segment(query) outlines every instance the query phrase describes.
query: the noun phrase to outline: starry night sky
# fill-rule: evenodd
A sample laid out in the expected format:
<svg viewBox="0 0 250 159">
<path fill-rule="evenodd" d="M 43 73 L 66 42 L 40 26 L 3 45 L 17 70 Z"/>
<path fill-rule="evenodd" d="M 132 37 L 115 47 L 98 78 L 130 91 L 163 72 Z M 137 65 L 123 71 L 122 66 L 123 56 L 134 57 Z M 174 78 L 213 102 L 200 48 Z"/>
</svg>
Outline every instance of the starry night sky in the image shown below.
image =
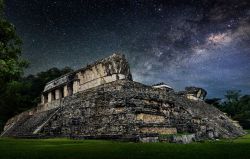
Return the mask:
<svg viewBox="0 0 250 159">
<path fill-rule="evenodd" d="M 54 67 L 63 68 L 61 67 L 69 66 L 74 69 L 79 68 L 98 59 L 108 56 L 114 52 L 120 52 L 125 54 L 130 64 L 134 80 L 147 84 L 151 84 L 161 82 L 165 82 L 177 90 L 183 89 L 186 86 L 199 86 L 205 88 L 208 92 L 208 97 L 223 97 L 226 90 L 231 89 L 242 90 L 242 94 L 250 94 L 250 1 L 246 0 L 167 0 L 163 1 L 157 0 L 6 0 L 6 8 L 5 12 L 6 18 L 16 26 L 18 34 L 23 40 L 23 57 L 29 60 L 32 65 L 26 70 L 26 74 L 33 74 Z"/>
</svg>

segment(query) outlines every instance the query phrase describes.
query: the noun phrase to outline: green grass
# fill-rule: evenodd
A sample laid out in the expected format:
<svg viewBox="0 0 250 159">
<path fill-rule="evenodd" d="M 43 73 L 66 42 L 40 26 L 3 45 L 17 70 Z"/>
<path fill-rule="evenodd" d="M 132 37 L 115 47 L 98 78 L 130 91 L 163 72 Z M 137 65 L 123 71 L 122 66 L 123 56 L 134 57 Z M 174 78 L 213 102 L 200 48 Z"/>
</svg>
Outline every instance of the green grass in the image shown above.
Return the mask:
<svg viewBox="0 0 250 159">
<path fill-rule="evenodd" d="M 246 159 L 250 158 L 250 134 L 233 140 L 209 141 L 202 143 L 193 143 L 184 145 L 180 144 L 160 143 L 142 143 L 120 142 L 114 141 L 92 140 L 80 140 L 58 139 L 12 139 L 8 138 L 0 139 L 0 159 L 16 158 L 21 159 L 69 159 L 102 158 L 106 158 L 110 159 L 115 158 L 123 159 L 132 158 L 139 158 L 143 159 L 152 158 L 158 158 L 181 159 L 185 158 L 200 159 L 238 159 L 236 158 Z"/>
</svg>

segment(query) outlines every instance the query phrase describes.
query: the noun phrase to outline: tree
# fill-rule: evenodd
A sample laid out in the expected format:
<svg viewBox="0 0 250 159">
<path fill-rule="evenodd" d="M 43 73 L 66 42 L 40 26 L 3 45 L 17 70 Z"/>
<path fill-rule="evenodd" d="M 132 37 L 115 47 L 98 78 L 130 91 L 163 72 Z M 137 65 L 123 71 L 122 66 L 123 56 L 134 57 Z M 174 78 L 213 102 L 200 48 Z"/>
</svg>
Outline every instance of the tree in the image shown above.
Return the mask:
<svg viewBox="0 0 250 159">
<path fill-rule="evenodd" d="M 8 82 L 12 82 L 14 80 L 18 80 L 21 76 L 25 67 L 27 67 L 27 62 L 21 58 L 21 45 L 22 43 L 19 37 L 17 36 L 16 31 L 14 25 L 13 25 L 6 20 L 4 19 L 3 12 L 3 0 L 0 0 L 0 54 L 0 82 L 1 86 L 8 83 Z"/>
<path fill-rule="evenodd" d="M 229 102 L 233 103 L 231 102 L 237 102 L 238 101 L 240 97 L 240 92 L 242 91 L 238 90 L 228 90 L 226 93 L 225 97 L 226 97 L 227 102 L 231 103 Z"/>
<path fill-rule="evenodd" d="M 213 105 L 222 111 L 225 112 L 229 115 L 235 120 L 239 121 L 239 123 L 244 127 L 242 128 L 249 129 L 250 127 L 250 95 L 246 95 L 242 96 L 240 94 L 241 91 L 237 90 L 230 90 L 226 92 L 225 96 L 225 100 L 223 103 L 219 102 L 219 100 L 218 98 L 208 99 L 205 101 L 209 104 L 211 104 Z"/>
<path fill-rule="evenodd" d="M 224 103 L 222 105 L 222 109 L 224 109 L 224 111 L 225 111 L 230 115 L 233 117 L 234 116 L 238 113 L 240 108 L 239 108 L 238 104 L 239 106 L 240 92 L 242 91 L 238 90 L 228 90 L 226 93 L 225 97 L 226 99 Z"/>
<path fill-rule="evenodd" d="M 250 127 L 250 95 L 243 95 L 245 96 L 241 96 L 239 99 L 237 107 L 237 112 L 233 118 L 236 120 L 238 120 L 243 127 L 247 129 L 249 129 Z"/>
<path fill-rule="evenodd" d="M 18 80 L 20 79 L 23 72 L 23 69 L 27 67 L 27 62 L 21 58 L 21 45 L 22 43 L 20 39 L 17 35 L 16 32 L 15 27 L 4 18 L 4 14 L 3 11 L 4 5 L 3 0 L 0 0 L 0 87 L 0 121 L 0 125 L 4 125 L 3 124 L 2 122 L 6 121 L 6 119 L 8 115 L 5 115 L 10 113 L 10 103 L 14 101 L 7 98 L 10 90 L 9 89 L 14 87 L 18 85 Z M 15 98 L 14 94 L 11 96 Z"/>
</svg>

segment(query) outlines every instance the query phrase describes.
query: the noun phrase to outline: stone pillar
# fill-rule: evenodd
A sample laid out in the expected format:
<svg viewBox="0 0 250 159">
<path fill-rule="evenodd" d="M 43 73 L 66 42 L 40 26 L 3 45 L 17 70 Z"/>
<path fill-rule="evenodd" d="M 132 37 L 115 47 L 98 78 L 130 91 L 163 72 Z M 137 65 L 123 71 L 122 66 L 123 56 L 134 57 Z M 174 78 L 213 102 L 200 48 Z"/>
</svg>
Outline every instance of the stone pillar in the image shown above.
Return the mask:
<svg viewBox="0 0 250 159">
<path fill-rule="evenodd" d="M 63 87 L 63 89 L 64 93 L 63 93 L 65 98 L 67 95 L 68 97 L 68 90 L 67 85 Z"/>
<path fill-rule="evenodd" d="M 73 94 L 77 93 L 79 90 L 79 81 L 77 80 L 73 82 Z"/>
<path fill-rule="evenodd" d="M 52 92 L 49 92 L 48 95 L 48 102 L 49 104 L 52 100 Z"/>
<path fill-rule="evenodd" d="M 41 104 L 44 104 L 45 102 L 45 98 L 43 94 L 41 96 Z"/>
<path fill-rule="evenodd" d="M 55 90 L 55 97 L 56 101 L 57 99 L 61 99 L 62 97 L 62 93 L 60 89 L 56 89 L 58 90 Z"/>
</svg>

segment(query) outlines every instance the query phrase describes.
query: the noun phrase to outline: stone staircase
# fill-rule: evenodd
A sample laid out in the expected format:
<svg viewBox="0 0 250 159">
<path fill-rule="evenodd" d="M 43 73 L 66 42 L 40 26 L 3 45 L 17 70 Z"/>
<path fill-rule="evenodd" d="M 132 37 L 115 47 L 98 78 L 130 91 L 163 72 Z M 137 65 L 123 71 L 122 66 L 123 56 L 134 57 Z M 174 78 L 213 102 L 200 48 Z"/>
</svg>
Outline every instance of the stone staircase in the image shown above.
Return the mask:
<svg viewBox="0 0 250 159">
<path fill-rule="evenodd" d="M 10 128 L 4 132 L 3 133 L 1 136 L 6 137 L 10 136 L 12 137 L 16 137 L 35 138 L 36 136 L 39 137 L 39 134 L 33 132 L 40 127 L 52 117 L 58 109 L 57 107 L 57 109 L 53 109 L 46 111 L 34 114 L 35 115 L 26 115 L 18 121 Z"/>
<path fill-rule="evenodd" d="M 30 115 L 25 115 L 24 117 L 19 120 L 12 126 L 8 129 L 4 131 L 1 135 L 1 137 L 16 136 L 18 134 L 18 130 L 21 129 L 23 123 L 27 121 L 30 117 Z"/>
</svg>

